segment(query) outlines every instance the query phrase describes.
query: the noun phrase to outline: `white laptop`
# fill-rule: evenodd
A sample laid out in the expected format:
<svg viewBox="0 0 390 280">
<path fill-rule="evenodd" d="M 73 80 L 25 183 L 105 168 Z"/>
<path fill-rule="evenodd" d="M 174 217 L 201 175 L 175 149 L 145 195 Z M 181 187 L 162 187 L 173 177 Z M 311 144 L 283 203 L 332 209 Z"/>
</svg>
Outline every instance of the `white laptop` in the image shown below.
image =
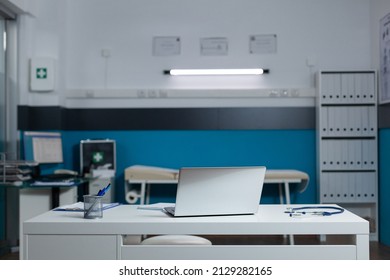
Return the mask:
<svg viewBox="0 0 390 280">
<path fill-rule="evenodd" d="M 264 180 L 266 168 L 262 166 L 253 166 L 249 167 L 208 167 L 184 168 L 180 169 L 175 207 L 168 207 L 164 208 L 165 211 L 175 217 L 199 216 L 222 215 L 234 215 L 253 214 L 257 212 L 260 201 Z"/>
</svg>

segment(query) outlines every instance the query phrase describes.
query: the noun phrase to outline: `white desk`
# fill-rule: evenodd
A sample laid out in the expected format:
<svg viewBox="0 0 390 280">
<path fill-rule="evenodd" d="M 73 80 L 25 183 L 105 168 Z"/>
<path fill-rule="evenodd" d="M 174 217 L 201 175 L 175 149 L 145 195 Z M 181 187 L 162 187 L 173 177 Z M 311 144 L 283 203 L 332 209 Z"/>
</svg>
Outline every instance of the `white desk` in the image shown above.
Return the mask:
<svg viewBox="0 0 390 280">
<path fill-rule="evenodd" d="M 61 204 L 62 205 L 75 203 L 77 200 L 77 185 L 69 186 L 39 186 L 35 187 L 26 182 L 20 186 L 7 186 L 7 237 L 11 246 L 14 247 L 19 243 L 20 255 L 23 248 L 22 230 L 23 222 L 33 217 L 46 212 Z"/>
<path fill-rule="evenodd" d="M 298 184 L 297 188 L 299 192 L 305 191 L 308 185 L 309 181 L 309 177 L 307 173 L 301 171 L 295 170 L 267 170 L 265 177 L 264 184 L 277 184 L 279 189 L 279 199 L 281 204 L 291 204 L 290 193 L 290 184 Z M 130 204 L 134 204 L 134 202 L 129 200 L 127 196 L 131 190 L 131 184 L 140 184 L 139 192 L 136 196 L 140 199 L 140 204 L 149 204 L 150 200 L 150 191 L 151 185 L 160 184 L 177 184 L 178 180 L 162 179 L 133 179 L 129 177 L 125 177 L 125 195 L 126 201 Z"/>
<path fill-rule="evenodd" d="M 207 217 L 173 218 L 160 211 L 144 210 L 137 209 L 137 205 L 124 205 L 104 211 L 103 219 L 92 220 L 84 219 L 82 213 L 50 211 L 26 221 L 23 226 L 24 242 L 23 259 L 30 259 L 206 259 L 369 259 L 369 226 L 367 221 L 347 211 L 341 214 L 325 217 L 315 217 L 302 219 L 292 218 L 284 212 L 286 207 L 282 205 L 260 205 L 259 212 L 254 215 Z M 303 235 L 345 235 L 352 236 L 353 242 L 349 244 L 329 245 L 233 245 L 213 245 L 197 246 L 171 245 L 125 245 L 123 241 L 125 235 L 138 236 L 144 234 L 158 235 L 165 234 L 221 235 L 282 235 L 286 234 Z"/>
</svg>

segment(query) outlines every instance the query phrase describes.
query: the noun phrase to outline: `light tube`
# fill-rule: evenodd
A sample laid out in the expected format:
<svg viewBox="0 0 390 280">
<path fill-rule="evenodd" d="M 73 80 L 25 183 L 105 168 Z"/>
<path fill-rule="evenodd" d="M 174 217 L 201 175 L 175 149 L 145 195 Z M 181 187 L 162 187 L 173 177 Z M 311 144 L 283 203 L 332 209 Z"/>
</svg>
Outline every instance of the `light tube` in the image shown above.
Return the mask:
<svg viewBox="0 0 390 280">
<path fill-rule="evenodd" d="M 263 75 L 261 74 L 269 73 L 269 69 L 255 68 L 251 68 L 247 69 L 173 69 L 164 71 L 164 74 L 168 74 L 173 76 L 188 75 L 186 76 L 197 75 Z"/>
</svg>

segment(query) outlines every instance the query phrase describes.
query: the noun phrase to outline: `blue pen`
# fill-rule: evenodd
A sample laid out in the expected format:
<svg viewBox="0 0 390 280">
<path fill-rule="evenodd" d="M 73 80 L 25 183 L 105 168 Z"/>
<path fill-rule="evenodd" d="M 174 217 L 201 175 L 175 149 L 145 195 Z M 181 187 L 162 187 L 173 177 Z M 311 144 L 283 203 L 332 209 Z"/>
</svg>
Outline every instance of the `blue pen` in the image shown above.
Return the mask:
<svg viewBox="0 0 390 280">
<path fill-rule="evenodd" d="M 98 196 L 104 196 L 108 189 L 110 188 L 111 184 L 109 183 L 104 189 L 100 190 L 99 191 L 97 195 Z"/>
</svg>

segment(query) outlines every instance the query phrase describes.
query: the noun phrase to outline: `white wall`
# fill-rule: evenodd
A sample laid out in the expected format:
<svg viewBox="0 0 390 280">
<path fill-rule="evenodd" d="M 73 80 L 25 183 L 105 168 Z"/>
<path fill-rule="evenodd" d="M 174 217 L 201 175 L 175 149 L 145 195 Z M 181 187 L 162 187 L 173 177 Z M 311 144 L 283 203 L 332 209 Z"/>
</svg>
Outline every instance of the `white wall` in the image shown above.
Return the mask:
<svg viewBox="0 0 390 280">
<path fill-rule="evenodd" d="M 385 16 L 390 13 L 390 1 L 386 0 L 371 0 L 371 36 L 372 50 L 372 54 L 373 68 L 379 70 L 380 68 L 380 20 Z M 380 91 L 381 87 L 378 87 L 379 92 Z M 379 75 L 379 79 L 381 78 Z"/>
<path fill-rule="evenodd" d="M 61 52 L 64 48 L 62 44 L 64 40 L 71 39 L 66 37 L 65 30 L 65 18 L 67 14 L 66 7 L 66 1 L 56 0 L 30 0 L 29 4 L 34 12 L 31 14 L 25 14 L 19 15 L 18 19 L 19 31 L 18 35 L 19 39 L 19 77 L 20 105 L 60 105 L 61 97 L 65 87 L 63 74 L 65 71 L 63 63 L 67 59 L 60 56 Z M 55 58 L 57 63 L 56 80 L 56 91 L 48 93 L 32 93 L 29 89 L 29 60 L 34 57 L 50 57 Z"/>
<path fill-rule="evenodd" d="M 69 105 L 64 97 L 73 89 L 81 90 L 88 95 L 86 90 L 101 90 L 107 97 L 119 90 L 156 89 L 240 89 L 313 88 L 313 73 L 319 69 L 339 70 L 350 69 L 366 69 L 371 67 L 370 2 L 365 0 L 243 0 L 199 0 L 195 1 L 171 0 L 29 0 L 36 4 L 34 16 L 22 16 L 20 24 L 20 84 L 21 104 L 34 105 Z M 260 78 L 246 77 L 227 78 L 223 77 L 174 78 L 162 75 L 162 71 L 172 67 L 185 68 L 258 67 L 270 68 L 270 74 Z M 57 86 L 54 93 L 31 93 L 28 89 L 28 59 L 37 56 L 51 56 L 57 59 Z M 152 55 L 152 40 L 153 36 L 180 36 L 182 43 L 181 54 L 177 56 L 157 57 Z M 249 55 L 249 36 L 258 34 L 277 34 L 277 54 Z M 226 37 L 230 43 L 228 56 L 201 56 L 199 39 L 205 37 Z M 100 101 L 102 106 L 129 106 L 122 98 L 111 100 Z M 100 52 L 107 48 L 112 55 L 108 58 L 103 58 Z M 85 107 L 98 101 L 89 99 L 80 101 Z M 312 68 L 307 65 L 308 58 L 316 62 Z"/>
</svg>

